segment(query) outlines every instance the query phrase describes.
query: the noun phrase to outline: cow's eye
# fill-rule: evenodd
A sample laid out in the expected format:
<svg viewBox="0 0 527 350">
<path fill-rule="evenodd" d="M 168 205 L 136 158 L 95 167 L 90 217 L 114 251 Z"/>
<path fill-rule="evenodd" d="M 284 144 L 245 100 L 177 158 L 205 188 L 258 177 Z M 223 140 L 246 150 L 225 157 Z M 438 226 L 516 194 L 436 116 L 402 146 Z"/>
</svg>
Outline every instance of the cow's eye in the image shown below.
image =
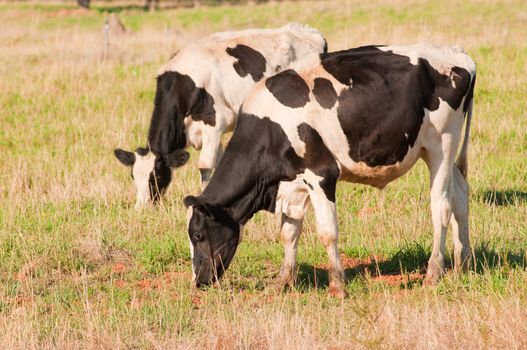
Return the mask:
<svg viewBox="0 0 527 350">
<path fill-rule="evenodd" d="M 200 241 L 203 240 L 203 235 L 199 232 L 198 232 L 194 234 L 194 238 L 196 241 Z"/>
</svg>

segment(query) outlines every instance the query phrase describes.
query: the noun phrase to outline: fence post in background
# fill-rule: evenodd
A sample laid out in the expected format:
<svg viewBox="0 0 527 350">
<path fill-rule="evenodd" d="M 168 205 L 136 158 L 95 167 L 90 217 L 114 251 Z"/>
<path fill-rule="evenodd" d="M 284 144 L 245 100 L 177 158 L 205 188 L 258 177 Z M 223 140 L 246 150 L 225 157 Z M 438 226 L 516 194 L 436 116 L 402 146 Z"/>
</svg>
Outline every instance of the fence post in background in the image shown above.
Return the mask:
<svg viewBox="0 0 527 350">
<path fill-rule="evenodd" d="M 145 7 L 144 5 L 145 9 L 146 9 L 150 11 L 154 11 L 158 9 L 158 0 L 146 0 Z"/>
<path fill-rule="evenodd" d="M 127 29 L 125 27 L 116 13 L 106 14 L 106 19 L 104 24 L 103 33 L 103 59 L 109 59 L 112 54 L 115 54 L 116 48 L 115 44 L 118 43 L 119 38 L 120 38 L 128 33 Z M 112 48 L 113 52 L 110 54 L 110 36 L 114 47 Z"/>
<path fill-rule="evenodd" d="M 103 59 L 104 60 L 106 60 L 108 56 L 109 52 L 109 20 L 108 16 L 105 22 L 103 31 L 104 39 Z"/>
<path fill-rule="evenodd" d="M 89 9 L 90 5 L 90 0 L 77 0 L 78 5 L 82 8 Z"/>
</svg>

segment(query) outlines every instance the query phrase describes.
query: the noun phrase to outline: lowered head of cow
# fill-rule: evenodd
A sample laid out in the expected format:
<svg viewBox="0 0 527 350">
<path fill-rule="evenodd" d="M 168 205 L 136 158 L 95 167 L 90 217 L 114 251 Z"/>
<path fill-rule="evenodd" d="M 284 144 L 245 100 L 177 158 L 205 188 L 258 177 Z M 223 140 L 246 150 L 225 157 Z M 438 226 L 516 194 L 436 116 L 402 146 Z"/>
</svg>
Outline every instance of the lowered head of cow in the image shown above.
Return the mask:
<svg viewBox="0 0 527 350">
<path fill-rule="evenodd" d="M 202 202 L 199 197 L 187 196 L 184 200 L 185 205 L 189 208 L 188 233 L 189 233 L 193 275 L 194 281 L 198 287 L 212 284 L 220 279 L 232 260 L 238 246 L 240 238 L 240 225 L 236 222 L 220 207 Z"/>
<path fill-rule="evenodd" d="M 182 166 L 188 161 L 189 153 L 181 149 L 176 150 L 170 154 L 164 155 L 139 147 L 135 152 L 131 152 L 118 148 L 114 150 L 115 157 L 123 164 L 132 168 L 131 174 L 136 188 L 136 208 L 140 208 L 150 203 L 157 203 L 169 185 L 172 177 L 172 168 L 176 168 Z"/>
</svg>

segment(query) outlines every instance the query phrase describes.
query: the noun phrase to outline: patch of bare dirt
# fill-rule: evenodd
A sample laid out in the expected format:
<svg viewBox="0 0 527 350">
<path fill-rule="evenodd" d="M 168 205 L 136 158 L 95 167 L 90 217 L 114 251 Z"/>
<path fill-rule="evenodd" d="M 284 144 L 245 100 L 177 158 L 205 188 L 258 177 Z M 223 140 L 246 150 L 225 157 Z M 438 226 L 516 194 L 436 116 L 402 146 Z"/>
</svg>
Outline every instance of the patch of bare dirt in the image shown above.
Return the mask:
<svg viewBox="0 0 527 350">
<path fill-rule="evenodd" d="M 115 274 L 122 273 L 123 273 L 127 270 L 127 266 L 123 263 L 119 262 L 118 263 L 114 263 L 111 267 L 111 272 Z"/>
<path fill-rule="evenodd" d="M 113 281 L 114 286 L 121 289 L 128 287 L 133 287 L 142 291 L 158 290 L 164 288 L 168 288 L 177 281 L 182 279 L 185 280 L 190 280 L 190 273 L 184 272 L 166 272 L 160 277 L 150 277 L 148 274 L 144 274 L 142 279 L 134 281 L 127 281 L 121 278 Z M 112 272 L 117 274 L 122 273 L 128 270 L 128 267 L 125 265 L 120 263 L 116 263 L 112 265 Z"/>
<path fill-rule="evenodd" d="M 401 274 L 389 274 L 373 276 L 370 278 L 374 282 L 381 282 L 385 284 L 394 286 L 407 285 L 408 283 L 415 282 L 425 279 L 425 274 L 418 272 L 417 273 Z"/>
<path fill-rule="evenodd" d="M 344 269 L 354 269 L 363 272 L 373 268 L 375 268 L 375 264 L 380 262 L 377 256 L 368 257 L 364 258 L 356 258 L 350 257 L 344 254 L 340 254 L 341 263 Z M 329 270 L 329 263 L 315 265 L 315 269 L 320 269 Z"/>
<path fill-rule="evenodd" d="M 127 282 L 121 279 L 117 280 L 116 280 L 113 282 L 114 286 L 120 289 L 122 289 L 126 287 L 128 285 Z"/>
<path fill-rule="evenodd" d="M 406 284 L 424 280 L 425 276 L 424 272 L 403 273 L 399 272 L 395 272 L 383 273 L 379 270 L 379 266 L 386 262 L 384 259 L 374 256 L 363 258 L 356 258 L 350 257 L 344 254 L 340 254 L 340 257 L 343 268 L 347 270 L 350 269 L 355 271 L 356 273 L 366 275 L 373 282 L 381 282 L 388 285 L 395 286 L 408 285 Z M 329 270 L 329 263 L 324 264 L 319 264 L 314 267 L 317 269 Z"/>
<path fill-rule="evenodd" d="M 202 299 L 199 294 L 195 294 L 191 297 L 191 301 L 192 303 L 194 308 L 199 309 L 203 304 L 204 303 Z"/>
</svg>

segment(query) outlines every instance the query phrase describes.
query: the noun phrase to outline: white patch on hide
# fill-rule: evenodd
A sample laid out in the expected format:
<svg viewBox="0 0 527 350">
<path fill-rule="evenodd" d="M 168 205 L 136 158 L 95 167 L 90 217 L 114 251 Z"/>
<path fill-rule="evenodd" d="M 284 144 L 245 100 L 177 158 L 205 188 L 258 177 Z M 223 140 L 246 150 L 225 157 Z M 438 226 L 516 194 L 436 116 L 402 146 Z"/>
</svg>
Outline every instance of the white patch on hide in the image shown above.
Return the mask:
<svg viewBox="0 0 527 350">
<path fill-rule="evenodd" d="M 132 172 L 133 173 L 134 183 L 136 187 L 136 203 L 135 207 L 139 208 L 144 206 L 151 201 L 150 195 L 149 180 L 150 175 L 154 169 L 155 159 L 156 158 L 153 153 L 149 152 L 144 156 L 142 156 L 135 152 L 135 161 Z"/>
</svg>

